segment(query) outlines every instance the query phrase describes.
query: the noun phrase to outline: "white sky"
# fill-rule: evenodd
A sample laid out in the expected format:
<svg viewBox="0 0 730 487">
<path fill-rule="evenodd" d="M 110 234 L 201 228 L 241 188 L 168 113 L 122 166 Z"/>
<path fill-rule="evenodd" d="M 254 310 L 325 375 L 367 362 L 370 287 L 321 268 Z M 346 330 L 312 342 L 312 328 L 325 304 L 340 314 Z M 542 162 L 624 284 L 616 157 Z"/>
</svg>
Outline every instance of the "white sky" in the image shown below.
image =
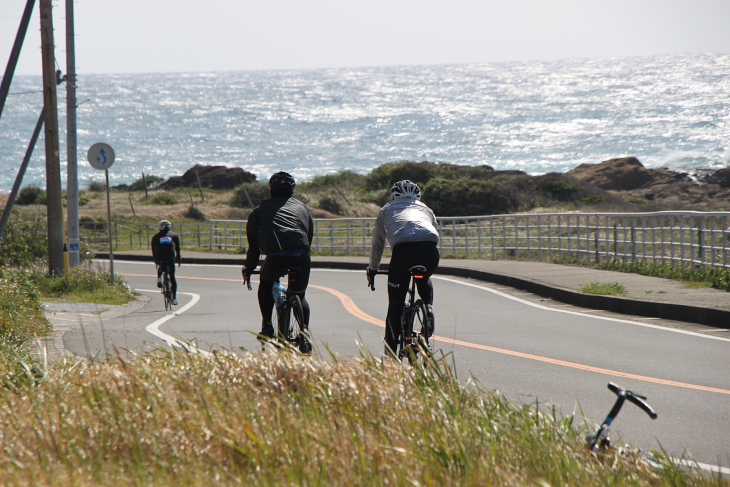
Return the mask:
<svg viewBox="0 0 730 487">
<path fill-rule="evenodd" d="M 79 0 L 75 1 L 77 73 L 192 72 L 430 64 L 474 63 L 548 59 L 646 55 L 695 52 L 730 52 L 730 0 L 281 0 Z M 26 0 L 0 0 L 0 68 L 4 73 Z M 38 0 L 15 74 L 41 74 Z M 56 58 L 65 73 L 65 0 L 54 0 Z"/>
</svg>

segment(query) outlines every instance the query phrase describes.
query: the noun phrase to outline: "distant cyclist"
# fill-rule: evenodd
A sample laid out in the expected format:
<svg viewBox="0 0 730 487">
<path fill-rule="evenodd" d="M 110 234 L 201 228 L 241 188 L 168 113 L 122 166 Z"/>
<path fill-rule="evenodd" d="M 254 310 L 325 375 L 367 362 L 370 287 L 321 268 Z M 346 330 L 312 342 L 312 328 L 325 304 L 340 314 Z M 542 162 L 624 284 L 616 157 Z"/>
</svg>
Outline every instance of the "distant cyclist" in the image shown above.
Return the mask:
<svg viewBox="0 0 730 487">
<path fill-rule="evenodd" d="M 409 269 L 414 266 L 424 266 L 427 270 L 423 279 L 416 280 L 419 295 L 427 306 L 429 326 L 427 332 L 429 336 L 434 332 L 435 321 L 433 313 L 433 287 L 430 277 L 437 269 L 440 257 L 437 245 L 439 240 L 438 225 L 434 214 L 430 208 L 420 201 L 421 195 L 420 188 L 410 180 L 395 182 L 391 189 L 392 200 L 382 207 L 378 214 L 373 231 L 369 265 L 366 270 L 368 283 L 372 281 L 378 269 L 384 251 L 386 237 L 392 248 L 392 253 L 388 273 L 388 291 L 389 303 L 385 331 L 386 354 L 392 354 L 396 349 L 400 339 L 401 330 L 400 317 L 403 309 L 410 277 Z"/>
<path fill-rule="evenodd" d="M 269 338 L 274 336 L 272 317 L 274 302 L 272 291 L 273 285 L 282 275 L 282 269 L 297 266 L 300 270 L 294 278 L 289 280 L 289 289 L 299 296 L 303 311 L 303 325 L 306 333 L 309 325 L 310 308 L 305 296 L 311 268 L 310 249 L 313 236 L 313 219 L 306 205 L 293 197 L 295 181 L 291 175 L 285 172 L 277 172 L 269 179 L 270 191 L 270 199 L 265 200 L 253 210 L 248 220 L 246 230 L 249 247 L 245 264 L 242 270 L 244 285 L 249 281 L 251 273 L 258 265 L 261 252 L 266 255 L 260 274 L 260 284 L 258 288 L 258 297 L 262 318 L 262 336 Z"/>
<path fill-rule="evenodd" d="M 151 246 L 154 261 L 157 266 L 157 287 L 162 288 L 162 277 L 163 270 L 167 267 L 168 273 L 170 278 L 172 297 L 172 304 L 177 306 L 178 302 L 176 298 L 177 284 L 175 276 L 175 261 L 180 265 L 181 260 L 180 245 L 178 236 L 171 230 L 171 224 L 168 220 L 163 220 L 158 223 L 159 232 L 152 237 Z"/>
</svg>

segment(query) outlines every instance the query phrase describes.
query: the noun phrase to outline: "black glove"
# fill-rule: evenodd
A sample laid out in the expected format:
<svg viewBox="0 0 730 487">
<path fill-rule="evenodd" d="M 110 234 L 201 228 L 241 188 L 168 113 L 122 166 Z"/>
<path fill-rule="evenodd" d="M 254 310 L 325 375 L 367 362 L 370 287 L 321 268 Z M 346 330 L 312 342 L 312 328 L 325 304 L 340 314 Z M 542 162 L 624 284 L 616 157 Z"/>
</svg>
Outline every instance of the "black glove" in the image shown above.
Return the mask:
<svg viewBox="0 0 730 487">
<path fill-rule="evenodd" d="M 243 266 L 242 269 L 243 284 L 246 285 L 248 284 L 249 290 L 251 289 L 250 284 L 250 277 L 251 273 L 249 272 L 245 266 Z"/>
<path fill-rule="evenodd" d="M 366 268 L 366 274 L 368 283 L 368 287 L 369 285 L 373 291 L 374 289 L 374 278 L 377 273 L 377 270 L 372 270 L 369 266 L 367 267 Z"/>
</svg>

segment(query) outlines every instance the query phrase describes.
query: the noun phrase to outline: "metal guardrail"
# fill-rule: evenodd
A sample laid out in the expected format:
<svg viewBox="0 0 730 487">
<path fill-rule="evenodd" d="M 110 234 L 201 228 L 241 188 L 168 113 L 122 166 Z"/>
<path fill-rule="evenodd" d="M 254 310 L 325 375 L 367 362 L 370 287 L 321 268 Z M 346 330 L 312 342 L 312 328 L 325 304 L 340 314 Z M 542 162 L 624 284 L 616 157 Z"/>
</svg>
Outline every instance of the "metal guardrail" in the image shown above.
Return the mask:
<svg viewBox="0 0 730 487">
<path fill-rule="evenodd" d="M 552 260 L 556 258 L 573 257 L 579 260 L 641 260 L 673 265 L 695 265 L 729 266 L 728 227 L 730 212 L 654 212 L 650 213 L 563 213 L 523 214 L 438 218 L 440 239 L 439 246 L 442 257 L 463 258 Z M 315 219 L 312 249 L 320 253 L 368 255 L 375 218 L 342 218 L 338 219 Z M 214 250 L 244 250 L 247 244 L 245 232 L 246 220 L 211 220 L 206 224 L 173 223 L 173 229 L 179 236 L 183 245 Z M 115 246 L 129 242 L 130 248 L 149 248 L 150 239 L 157 231 L 156 226 L 148 225 L 145 231 L 122 233 L 115 227 Z M 94 245 L 109 244 L 105 225 L 86 239 Z"/>
</svg>

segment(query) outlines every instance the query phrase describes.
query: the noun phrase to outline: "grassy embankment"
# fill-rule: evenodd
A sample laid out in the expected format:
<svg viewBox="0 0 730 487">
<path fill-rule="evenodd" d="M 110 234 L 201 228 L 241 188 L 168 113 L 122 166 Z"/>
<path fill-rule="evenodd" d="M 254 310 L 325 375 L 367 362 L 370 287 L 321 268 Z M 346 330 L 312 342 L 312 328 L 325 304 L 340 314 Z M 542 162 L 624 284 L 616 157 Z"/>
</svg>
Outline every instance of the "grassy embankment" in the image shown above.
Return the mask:
<svg viewBox="0 0 730 487">
<path fill-rule="evenodd" d="M 562 417 L 547 405 L 513 403 L 496 394 L 457 380 L 443 363 L 425 370 L 409 369 L 386 359 L 385 363 L 368 356 L 347 362 L 287 354 L 219 354 L 210 360 L 194 354 L 160 352 L 127 360 L 118 355 L 102 363 L 63 363 L 29 369 L 5 361 L 1 364 L 6 386 L 0 393 L 4 420 L 0 425 L 3 447 L 0 451 L 0 476 L 7 485 L 503 485 L 698 485 L 728 485 L 707 475 L 683 473 L 667 462 L 665 470 L 655 471 L 639 461 L 634 454 L 592 454 L 586 450 L 580 418 Z"/>
</svg>

